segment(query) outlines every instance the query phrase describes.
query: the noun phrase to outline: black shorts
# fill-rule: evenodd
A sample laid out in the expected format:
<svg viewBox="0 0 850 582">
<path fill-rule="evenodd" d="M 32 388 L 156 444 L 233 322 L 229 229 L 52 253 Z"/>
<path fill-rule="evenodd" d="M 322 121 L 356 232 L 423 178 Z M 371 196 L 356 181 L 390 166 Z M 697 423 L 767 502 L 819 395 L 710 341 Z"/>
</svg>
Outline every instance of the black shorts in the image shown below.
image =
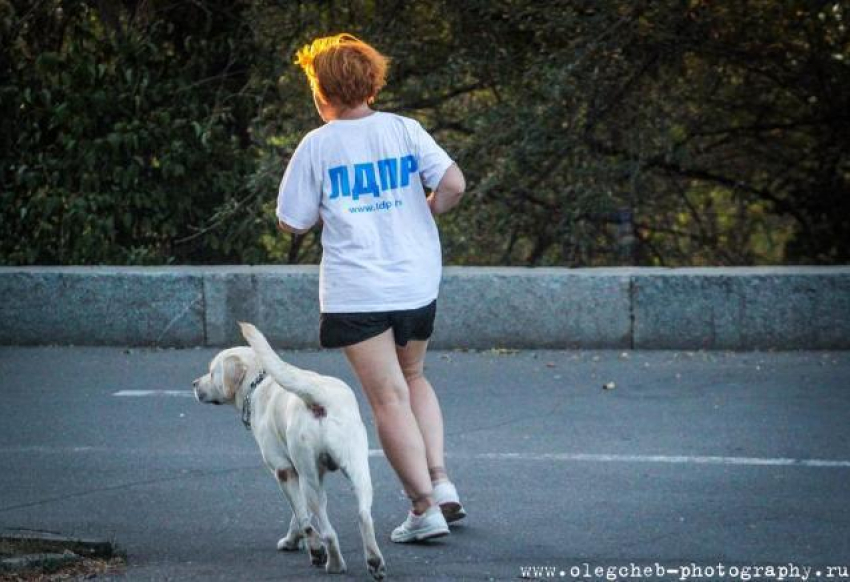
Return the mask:
<svg viewBox="0 0 850 582">
<path fill-rule="evenodd" d="M 355 344 L 378 335 L 392 327 L 396 344 L 403 347 L 410 340 L 428 340 L 432 334 L 436 311 L 436 299 L 429 304 L 416 309 L 376 312 L 332 313 L 320 313 L 320 345 L 324 348 L 339 348 Z"/>
</svg>

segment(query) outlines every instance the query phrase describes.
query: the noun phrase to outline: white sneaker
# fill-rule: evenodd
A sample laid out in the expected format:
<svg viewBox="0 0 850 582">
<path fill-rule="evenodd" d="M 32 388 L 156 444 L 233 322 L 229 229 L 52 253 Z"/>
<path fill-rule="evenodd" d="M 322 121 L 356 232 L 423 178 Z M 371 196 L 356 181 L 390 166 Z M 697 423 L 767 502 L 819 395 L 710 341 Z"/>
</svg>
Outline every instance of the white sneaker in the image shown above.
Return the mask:
<svg viewBox="0 0 850 582">
<path fill-rule="evenodd" d="M 423 540 L 446 535 L 450 533 L 445 519 L 440 509 L 437 505 L 433 505 L 421 515 L 416 515 L 409 510 L 406 520 L 399 526 L 394 529 L 391 535 L 391 541 L 401 543 Z"/>
<path fill-rule="evenodd" d="M 449 481 L 441 481 L 433 485 L 433 499 L 440 507 L 445 518 L 446 522 L 453 522 L 461 519 L 465 517 L 466 513 L 461 503 L 456 489 L 453 483 Z"/>
</svg>

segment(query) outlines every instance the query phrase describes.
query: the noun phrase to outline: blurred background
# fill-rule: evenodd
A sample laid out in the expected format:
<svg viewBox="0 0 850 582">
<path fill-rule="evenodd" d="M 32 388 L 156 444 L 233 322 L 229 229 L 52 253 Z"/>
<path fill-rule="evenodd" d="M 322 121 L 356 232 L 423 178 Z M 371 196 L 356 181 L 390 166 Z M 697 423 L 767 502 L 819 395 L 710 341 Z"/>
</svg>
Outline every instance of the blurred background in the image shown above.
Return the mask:
<svg viewBox="0 0 850 582">
<path fill-rule="evenodd" d="M 850 249 L 850 3 L 788 0 L 648 1 L 604 0 L 337 1 L 187 0 L 0 0 L 0 264 L 147 264 L 316 263 L 321 255 L 319 230 L 297 237 L 276 231 L 274 212 L 278 185 L 291 152 L 307 131 L 320 125 L 304 75 L 293 63 L 295 50 L 315 37 L 346 31 L 359 36 L 392 58 L 388 83 L 374 107 L 418 118 L 460 165 L 468 180 L 468 195 L 459 208 L 439 218 L 445 265 L 667 266 L 847 263 Z"/>
</svg>

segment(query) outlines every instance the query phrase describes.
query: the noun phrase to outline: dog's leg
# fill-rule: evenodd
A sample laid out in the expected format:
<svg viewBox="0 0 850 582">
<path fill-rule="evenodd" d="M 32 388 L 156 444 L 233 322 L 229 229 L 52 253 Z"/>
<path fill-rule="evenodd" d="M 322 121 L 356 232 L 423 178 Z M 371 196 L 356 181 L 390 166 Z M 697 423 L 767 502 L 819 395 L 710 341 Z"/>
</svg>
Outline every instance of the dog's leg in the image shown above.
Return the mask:
<svg viewBox="0 0 850 582">
<path fill-rule="evenodd" d="M 280 487 L 290 504 L 293 514 L 287 536 L 279 540 L 277 546 L 278 550 L 298 550 L 298 540 L 305 536 L 307 540 L 306 548 L 312 564 L 318 567 L 327 563 L 327 554 L 318 534 L 312 526 L 309 512 L 302 495 L 299 476 L 295 470 L 291 468 L 275 470 L 275 476 Z"/>
<path fill-rule="evenodd" d="M 288 502 L 292 511 L 292 517 L 290 521 L 289 529 L 286 536 L 278 541 L 277 549 L 290 551 L 299 549 L 299 542 L 303 536 L 301 530 L 300 521 L 298 517 L 299 513 L 306 514 L 306 509 L 302 503 L 300 508 L 296 507 L 297 500 L 293 499 L 293 492 L 300 496 L 300 490 L 293 491 L 294 487 L 291 481 L 296 480 L 297 476 L 292 468 L 281 468 L 279 469 L 271 469 L 280 488 Z M 290 485 L 286 484 L 290 481 Z"/>
<path fill-rule="evenodd" d="M 317 470 L 301 475 L 301 489 L 308 508 L 316 518 L 319 533 L 326 546 L 328 554 L 326 569 L 327 573 L 342 573 L 346 571 L 346 565 L 340 550 L 337 534 L 331 525 L 327 515 L 327 498 Z"/>
<path fill-rule="evenodd" d="M 368 462 L 368 450 L 365 446 L 351 455 L 349 466 L 343 468 L 344 474 L 348 477 L 352 484 L 358 504 L 358 510 L 359 524 L 366 562 L 368 571 L 375 580 L 382 580 L 386 575 L 386 564 L 377 544 L 371 512 L 373 499 L 373 491 Z"/>
</svg>

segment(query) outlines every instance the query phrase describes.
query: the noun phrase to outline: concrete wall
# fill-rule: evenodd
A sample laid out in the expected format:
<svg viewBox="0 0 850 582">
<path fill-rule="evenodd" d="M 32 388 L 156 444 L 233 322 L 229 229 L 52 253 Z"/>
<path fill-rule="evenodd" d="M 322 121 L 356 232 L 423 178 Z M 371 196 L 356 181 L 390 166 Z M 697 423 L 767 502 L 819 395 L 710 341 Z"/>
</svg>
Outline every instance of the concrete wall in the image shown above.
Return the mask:
<svg viewBox="0 0 850 582">
<path fill-rule="evenodd" d="M 446 268 L 443 275 L 433 346 L 442 348 L 537 347 L 719 349 L 850 349 L 850 267 L 623 268 Z M 264 266 L 163 267 L 0 267 L 0 344 L 81 344 L 94 345 L 221 346 L 242 343 L 235 321 L 253 321 L 280 348 L 318 347 L 318 267 Z"/>
</svg>

